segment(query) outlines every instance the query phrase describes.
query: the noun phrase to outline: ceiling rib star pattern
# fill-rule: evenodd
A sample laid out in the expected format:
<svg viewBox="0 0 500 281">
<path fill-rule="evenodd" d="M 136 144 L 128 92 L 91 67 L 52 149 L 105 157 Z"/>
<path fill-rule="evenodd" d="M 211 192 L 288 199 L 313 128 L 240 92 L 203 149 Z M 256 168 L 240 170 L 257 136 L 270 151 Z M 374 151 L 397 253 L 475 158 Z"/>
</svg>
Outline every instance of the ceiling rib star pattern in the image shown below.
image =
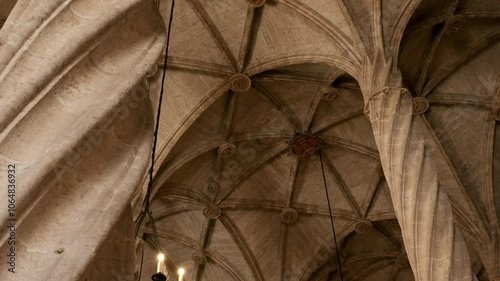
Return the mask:
<svg viewBox="0 0 500 281">
<path fill-rule="evenodd" d="M 468 242 L 475 272 L 481 280 L 487 280 L 485 258 L 499 250 L 492 242 L 498 233 L 500 174 L 499 113 L 500 103 L 498 45 L 500 9 L 489 1 L 422 1 L 413 15 L 404 13 L 415 2 L 385 1 L 373 6 L 360 1 L 281 0 L 277 1 L 234 1 L 185 0 L 176 2 L 169 55 L 166 85 L 166 100 L 160 126 L 159 167 L 155 172 L 153 208 L 161 244 L 170 258 L 170 269 L 183 266 L 187 271 L 186 280 L 339 280 L 318 155 L 301 158 L 291 154 L 289 143 L 295 133 L 312 133 L 320 136 L 334 218 L 346 280 L 413 280 L 378 155 L 370 123 L 363 113 L 364 102 L 355 77 L 359 78 L 361 61 L 375 53 L 374 9 L 381 12 L 384 30 L 390 30 L 406 17 L 412 16 L 404 31 L 402 42 L 392 42 L 393 34 L 382 34 L 388 48 L 400 48 L 400 66 L 406 86 L 415 97 L 414 110 L 426 126 L 426 140 L 431 147 L 442 185 L 446 188 L 456 215 L 455 220 Z M 447 31 L 447 20 L 462 14 L 466 19 L 454 34 Z M 152 101 L 157 100 L 161 75 L 158 71 L 151 85 Z M 147 247 L 144 272 L 153 272 L 153 253 Z M 160 2 L 162 15 L 168 15 L 169 0 Z"/>
</svg>

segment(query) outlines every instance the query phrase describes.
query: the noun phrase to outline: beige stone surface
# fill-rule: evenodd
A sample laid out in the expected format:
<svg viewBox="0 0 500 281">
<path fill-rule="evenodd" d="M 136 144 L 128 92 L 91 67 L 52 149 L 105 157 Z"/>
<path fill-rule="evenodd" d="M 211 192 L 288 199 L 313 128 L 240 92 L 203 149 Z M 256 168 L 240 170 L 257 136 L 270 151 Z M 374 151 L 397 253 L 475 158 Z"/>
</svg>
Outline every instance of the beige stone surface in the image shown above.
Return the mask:
<svg viewBox="0 0 500 281">
<path fill-rule="evenodd" d="M 186 281 L 251 281 L 340 280 L 319 156 L 294 156 L 291 147 L 295 135 L 309 133 L 319 136 L 345 280 L 382 281 L 500 280 L 500 118 L 499 1 L 465 0 L 388 0 L 376 1 L 346 0 L 176 0 L 172 29 L 151 202 L 161 247 L 166 252 L 171 280 L 177 280 L 176 269 L 186 268 Z M 137 219 L 147 187 L 147 169 L 164 59 L 159 57 L 163 47 L 171 0 L 149 1 L 16 1 L 0 0 L 0 21 L 8 19 L 0 30 L 0 180 L 4 181 L 6 163 L 15 162 L 19 167 L 18 195 L 20 272 L 13 280 L 135 280 L 144 247 L 144 262 L 140 280 L 150 280 L 155 270 L 155 241 L 150 221 L 144 225 L 133 249 L 132 217 Z M 0 255 L 4 258 L 6 235 L 2 228 Z M 9 280 L 2 261 L 0 280 Z"/>
<path fill-rule="evenodd" d="M 295 131 L 318 133 L 324 140 L 322 148 L 326 156 L 328 181 L 332 190 L 334 216 L 340 238 L 347 279 L 360 280 L 472 280 L 476 274 L 483 280 L 493 280 L 498 271 L 497 214 L 486 220 L 480 209 L 496 210 L 498 182 L 491 179 L 499 172 L 493 161 L 494 151 L 485 147 L 498 147 L 495 135 L 498 125 L 490 113 L 496 107 L 498 56 L 496 6 L 482 1 L 441 2 L 433 1 L 385 1 L 370 3 L 359 1 L 268 1 L 259 9 L 246 11 L 238 1 L 186 1 L 177 5 L 172 36 L 183 36 L 185 46 L 196 40 L 212 47 L 198 50 L 195 67 L 188 61 L 194 57 L 184 48 L 172 48 L 167 78 L 173 96 L 181 76 L 190 81 L 191 94 L 202 98 L 179 125 L 167 128 L 160 139 L 162 164 L 156 172 L 154 205 L 161 241 L 175 266 L 188 268 L 188 280 L 339 280 L 334 252 L 324 250 L 332 247 L 318 158 L 294 159 L 286 145 Z M 414 99 L 416 116 L 412 117 L 412 99 L 403 106 L 396 101 L 394 105 L 406 118 L 395 128 L 400 140 L 412 145 L 407 158 L 404 150 L 393 156 L 385 154 L 379 163 L 379 150 L 393 149 L 391 141 L 376 142 L 372 134 L 381 134 L 389 141 L 393 136 L 390 131 L 381 131 L 362 114 L 371 91 L 386 86 L 407 88 Z M 381 232 L 398 245 L 389 256 L 383 246 L 373 253 L 364 248 L 349 248 L 347 241 L 362 220 L 372 221 L 376 233 L 369 232 L 372 240 Z M 229 92 L 231 77 L 240 71 L 252 77 L 252 89 L 243 93 Z M 382 174 L 383 162 L 396 160 L 390 157 L 403 157 L 394 167 L 410 173 L 405 183 L 397 180 L 398 173 L 388 178 Z M 465 14 L 467 20 L 460 31 L 445 35 L 445 21 L 452 14 Z M 181 116 L 174 105 L 182 102 L 172 101 L 163 108 L 173 112 L 161 121 L 173 125 Z M 298 211 L 298 220 L 290 225 L 282 223 L 282 211 L 289 206 Z M 222 213 L 216 220 L 203 216 L 203 209 L 214 202 L 220 206 Z M 401 223 L 403 234 L 389 234 L 382 222 L 397 219 Z M 204 266 L 191 262 L 191 254 L 200 249 L 208 252 L 208 261 Z M 199 81 L 210 77 L 224 78 L 217 86 L 194 90 Z M 226 159 L 216 153 L 226 142 L 236 146 L 236 154 Z M 386 80 L 393 68 L 384 71 L 383 63 L 390 63 L 403 72 L 392 80 Z M 340 90 L 333 99 L 325 100 L 320 97 L 332 85 Z M 398 252 L 408 253 L 415 276 L 411 275 Z M 202 22 L 181 30 L 175 25 L 189 20 Z M 395 214 L 389 192 L 402 200 Z M 419 184 L 417 171 L 424 171 L 425 181 Z M 386 123 L 398 117 L 387 112 Z M 414 191 L 411 195 L 398 196 L 403 190 Z M 475 154 L 473 143 L 485 151 Z M 167 16 L 168 3 L 161 2 Z M 203 39 L 188 34 L 205 34 Z"/>
<path fill-rule="evenodd" d="M 144 80 L 145 73 L 155 65 L 164 45 L 164 26 L 153 1 L 18 1 L 0 32 L 0 165 L 2 188 L 0 217 L 3 224 L 10 217 L 7 211 L 7 167 L 11 164 L 16 166 L 16 261 L 15 274 L 7 271 L 7 254 L 10 247 L 7 228 L 3 225 L 0 235 L 1 265 L 0 280 L 114 280 L 132 280 L 134 260 L 133 242 L 134 238 L 130 202 L 142 176 L 145 172 L 151 145 L 152 110 Z M 108 260 L 105 275 L 97 264 Z"/>
</svg>

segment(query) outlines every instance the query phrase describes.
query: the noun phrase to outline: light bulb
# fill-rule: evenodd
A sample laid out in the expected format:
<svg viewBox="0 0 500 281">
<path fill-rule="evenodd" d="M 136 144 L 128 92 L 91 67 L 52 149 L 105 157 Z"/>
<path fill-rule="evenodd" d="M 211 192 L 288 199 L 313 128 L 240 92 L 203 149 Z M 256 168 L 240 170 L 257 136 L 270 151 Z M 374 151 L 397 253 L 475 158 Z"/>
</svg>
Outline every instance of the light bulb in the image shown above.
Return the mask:
<svg viewBox="0 0 500 281">
<path fill-rule="evenodd" d="M 179 276 L 178 281 L 183 281 L 183 277 L 185 273 L 185 272 L 184 268 L 179 268 L 178 273 Z"/>
<path fill-rule="evenodd" d="M 159 253 L 161 254 L 158 254 L 157 259 L 158 259 L 157 270 L 158 273 L 163 273 L 162 270 L 163 267 L 162 266 L 163 262 L 165 258 L 165 255 L 163 253 Z"/>
</svg>

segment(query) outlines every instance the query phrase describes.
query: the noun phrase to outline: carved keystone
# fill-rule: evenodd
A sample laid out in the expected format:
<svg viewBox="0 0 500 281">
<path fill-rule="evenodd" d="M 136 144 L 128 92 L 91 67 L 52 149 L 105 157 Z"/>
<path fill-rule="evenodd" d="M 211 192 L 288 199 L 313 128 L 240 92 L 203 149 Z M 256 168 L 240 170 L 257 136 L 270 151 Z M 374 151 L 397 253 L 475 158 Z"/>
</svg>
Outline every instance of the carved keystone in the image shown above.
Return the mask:
<svg viewBox="0 0 500 281">
<path fill-rule="evenodd" d="M 413 114 L 415 115 L 419 115 L 424 113 L 428 110 L 429 106 L 429 103 L 427 99 L 423 97 L 416 97 L 414 98 L 413 99 Z"/>
<path fill-rule="evenodd" d="M 206 264 L 207 260 L 207 258 L 205 252 L 202 250 L 201 250 L 193 253 L 191 257 L 192 257 L 193 261 L 197 264 L 202 265 Z"/>
<path fill-rule="evenodd" d="M 221 214 L 221 209 L 219 206 L 213 205 L 209 205 L 211 206 L 207 206 L 203 211 L 203 213 L 205 217 L 210 219 L 214 219 L 218 218 Z"/>
<path fill-rule="evenodd" d="M 292 208 L 286 208 L 282 210 L 281 215 L 281 219 L 283 223 L 288 224 L 293 224 L 298 218 L 298 214 L 296 210 Z"/>
<path fill-rule="evenodd" d="M 366 220 L 362 220 L 357 223 L 355 227 L 355 231 L 360 234 L 363 233 L 365 233 L 372 229 L 373 226 L 371 222 Z"/>
<path fill-rule="evenodd" d="M 447 19 L 445 26 L 445 33 L 448 34 L 453 34 L 457 33 L 463 28 L 465 21 L 465 17 L 461 15 L 454 15 Z"/>
<path fill-rule="evenodd" d="M 333 87 L 325 87 L 321 89 L 322 95 L 322 99 L 328 101 L 335 99 L 340 93 L 338 89 Z"/>
<path fill-rule="evenodd" d="M 236 148 L 234 144 L 226 143 L 222 145 L 221 145 L 218 150 L 218 154 L 223 158 L 227 158 L 235 154 Z"/>
<path fill-rule="evenodd" d="M 256 7 L 260 7 L 264 5 L 266 1 L 267 0 L 247 0 L 247 3 L 251 6 Z"/>
<path fill-rule="evenodd" d="M 251 78 L 244 74 L 235 74 L 229 79 L 231 91 L 232 90 L 238 93 L 243 93 L 249 90 L 251 86 Z"/>
<path fill-rule="evenodd" d="M 319 146 L 320 140 L 318 136 L 310 134 L 295 134 L 290 144 L 292 153 L 296 155 L 301 157 L 314 155 L 319 148 Z"/>
</svg>

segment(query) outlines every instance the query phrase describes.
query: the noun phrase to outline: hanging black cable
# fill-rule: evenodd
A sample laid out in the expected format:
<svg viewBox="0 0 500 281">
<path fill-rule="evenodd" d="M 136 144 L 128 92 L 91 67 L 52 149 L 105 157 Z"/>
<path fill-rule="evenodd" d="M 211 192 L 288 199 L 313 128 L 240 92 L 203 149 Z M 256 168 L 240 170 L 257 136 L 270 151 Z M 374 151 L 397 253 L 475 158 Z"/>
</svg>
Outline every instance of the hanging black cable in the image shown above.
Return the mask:
<svg viewBox="0 0 500 281">
<path fill-rule="evenodd" d="M 140 266 L 138 279 L 136 279 L 140 281 L 141 279 L 143 266 L 144 256 L 144 249 L 145 245 L 143 243 L 142 250 L 141 261 Z"/>
<path fill-rule="evenodd" d="M 175 4 L 175 0 L 172 0 L 169 21 L 167 31 L 167 37 L 165 50 L 165 54 L 161 87 L 156 120 L 151 160 L 151 165 L 149 171 L 149 180 L 146 194 L 145 199 L 143 203 L 144 208 L 139 215 L 137 220 L 136 231 L 136 237 L 138 234 L 143 220 L 146 215 L 148 215 L 150 221 L 157 249 L 161 252 L 159 241 L 154 220 L 152 213 L 149 209 L 150 205 L 150 194 L 152 189 L 153 183 L 153 170 L 155 161 L 155 157 L 157 142 L 159 126 L 160 119 L 161 113 L 165 82 L 169 45 L 173 15 L 174 8 Z"/>
<path fill-rule="evenodd" d="M 340 275 L 342 281 L 344 280 L 343 275 L 342 267 L 340 257 L 339 251 L 336 234 L 333 220 L 333 216 L 332 212 L 331 207 L 328 190 L 326 180 L 323 161 L 321 150 L 318 151 L 319 154 L 324 185 L 326 195 L 327 203 L 328 201 L 329 216 L 330 218 L 334 241 L 335 245 L 338 264 Z"/>
</svg>

